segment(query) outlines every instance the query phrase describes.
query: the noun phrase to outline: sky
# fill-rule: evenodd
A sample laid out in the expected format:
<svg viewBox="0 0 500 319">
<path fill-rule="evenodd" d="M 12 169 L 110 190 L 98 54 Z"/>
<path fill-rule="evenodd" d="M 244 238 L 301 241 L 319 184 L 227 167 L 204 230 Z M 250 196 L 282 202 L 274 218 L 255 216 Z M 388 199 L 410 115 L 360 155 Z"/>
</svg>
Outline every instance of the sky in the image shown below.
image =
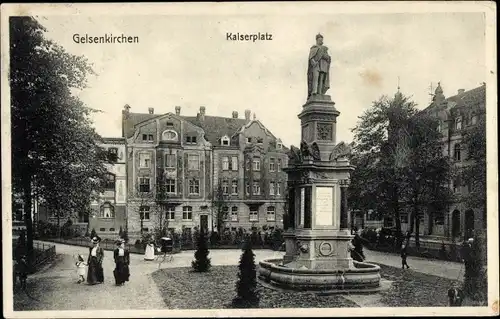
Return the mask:
<svg viewBox="0 0 500 319">
<path fill-rule="evenodd" d="M 89 77 L 89 87 L 77 94 L 90 107 L 101 110 L 94 118 L 95 128 L 104 137 L 121 137 L 121 112 L 125 103 L 131 106 L 131 112 L 147 113 L 151 106 L 157 114 L 173 112 L 176 105 L 181 106 L 181 115 L 195 116 L 201 106 L 206 106 L 206 115 L 229 116 L 236 110 L 243 119 L 245 109 L 249 109 L 275 136 L 280 137 L 285 145 L 300 143 L 300 122 L 297 116 L 306 100 L 307 90 L 307 56 L 317 33 L 321 33 L 332 57 L 329 94 L 340 114 L 337 120 L 337 142 L 353 140 L 352 130 L 361 114 L 383 95 L 393 96 L 399 84 L 402 93 L 411 96 L 420 108 L 425 108 L 430 102 L 430 85 L 436 86 L 440 80 L 445 96 L 455 95 L 458 89 L 472 89 L 486 81 L 485 22 L 483 13 L 421 13 L 281 15 L 275 13 L 267 15 L 206 15 L 142 15 L 42 16 L 37 17 L 48 30 L 46 36 L 61 45 L 70 53 L 86 57 L 98 75 Z M 107 34 L 133 36 L 139 37 L 139 43 L 117 44 L 78 44 L 73 41 L 73 34 L 96 36 Z M 228 32 L 273 34 L 270 41 L 243 42 L 229 41 L 225 37 Z"/>
</svg>

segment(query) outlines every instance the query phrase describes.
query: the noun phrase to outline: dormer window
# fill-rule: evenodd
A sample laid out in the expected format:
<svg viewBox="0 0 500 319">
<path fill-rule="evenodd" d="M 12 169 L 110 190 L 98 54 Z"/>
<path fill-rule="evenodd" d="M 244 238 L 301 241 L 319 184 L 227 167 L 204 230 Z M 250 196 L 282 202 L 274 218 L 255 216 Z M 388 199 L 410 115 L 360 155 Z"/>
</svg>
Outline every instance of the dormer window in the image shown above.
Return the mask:
<svg viewBox="0 0 500 319">
<path fill-rule="evenodd" d="M 263 142 L 263 138 L 258 138 L 257 141 L 258 144 L 262 144 Z"/>
<path fill-rule="evenodd" d="M 281 150 L 283 147 L 283 145 L 280 140 L 279 142 L 278 140 L 277 145 L 277 149 Z"/>
<path fill-rule="evenodd" d="M 186 143 L 189 144 L 196 144 L 197 142 L 197 137 L 195 136 L 187 136 L 186 139 Z"/>
<path fill-rule="evenodd" d="M 178 136 L 176 132 L 172 130 L 167 130 L 162 133 L 162 140 L 171 141 L 177 141 L 177 138 Z"/>
<path fill-rule="evenodd" d="M 247 143 L 252 143 L 252 138 L 251 137 L 247 137 L 246 139 Z"/>
<path fill-rule="evenodd" d="M 174 125 L 174 123 L 172 122 L 167 122 L 166 125 L 168 127 L 173 127 Z"/>
<path fill-rule="evenodd" d="M 225 146 L 229 146 L 230 144 L 230 140 L 228 136 L 223 136 L 221 139 L 221 145 Z"/>
</svg>

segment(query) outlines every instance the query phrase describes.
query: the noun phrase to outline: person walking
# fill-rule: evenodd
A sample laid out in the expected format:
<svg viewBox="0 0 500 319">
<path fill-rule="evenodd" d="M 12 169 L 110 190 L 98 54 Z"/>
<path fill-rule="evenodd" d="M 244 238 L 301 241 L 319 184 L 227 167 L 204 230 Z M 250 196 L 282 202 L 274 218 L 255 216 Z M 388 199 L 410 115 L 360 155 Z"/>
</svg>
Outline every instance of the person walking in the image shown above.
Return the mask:
<svg viewBox="0 0 500 319">
<path fill-rule="evenodd" d="M 84 262 L 84 260 L 83 256 L 79 254 L 78 257 L 77 262 L 75 263 L 77 270 L 77 275 L 78 279 L 77 283 L 80 283 L 85 282 L 85 275 L 86 271 L 87 263 Z"/>
<path fill-rule="evenodd" d="M 87 283 L 91 285 L 95 285 L 95 284 L 104 282 L 104 277 L 102 264 L 104 256 L 104 251 L 99 245 L 100 241 L 101 241 L 100 237 L 96 236 L 92 238 L 92 246 L 89 250 L 89 255 L 87 263 L 88 264 Z"/>
<path fill-rule="evenodd" d="M 351 258 L 359 262 L 363 262 L 366 258 L 363 252 L 363 241 L 360 235 L 361 231 L 356 228 L 355 227 L 354 232 L 355 234 L 352 243 Z"/>
<path fill-rule="evenodd" d="M 129 281 L 130 274 L 129 270 L 130 258 L 129 250 L 125 249 L 124 240 L 120 240 L 116 243 L 118 247 L 114 250 L 114 254 L 115 268 L 113 272 L 115 278 L 115 282 L 117 286 L 121 286 L 127 281 Z"/>
<path fill-rule="evenodd" d="M 155 256 L 155 248 L 154 241 L 152 240 L 150 240 L 148 244 L 146 246 L 144 258 L 145 259 L 143 260 L 150 261 L 154 260 Z"/>
<path fill-rule="evenodd" d="M 408 242 L 404 241 L 401 248 L 401 253 L 402 265 L 402 269 L 406 268 L 405 267 L 405 265 L 407 269 L 410 268 L 407 262 L 407 254 L 408 256 L 407 249 L 407 243 Z"/>
</svg>

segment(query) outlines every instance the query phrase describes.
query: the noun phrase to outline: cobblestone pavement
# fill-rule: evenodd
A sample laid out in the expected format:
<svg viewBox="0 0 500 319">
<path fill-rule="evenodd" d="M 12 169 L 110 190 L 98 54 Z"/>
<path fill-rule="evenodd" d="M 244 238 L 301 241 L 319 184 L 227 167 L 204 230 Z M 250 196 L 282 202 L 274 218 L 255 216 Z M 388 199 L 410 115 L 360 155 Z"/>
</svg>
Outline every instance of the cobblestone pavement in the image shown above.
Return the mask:
<svg viewBox="0 0 500 319">
<path fill-rule="evenodd" d="M 36 302 L 28 300 L 18 302 L 14 310 L 22 310 L 27 307 L 31 310 L 96 310 L 103 309 L 110 310 L 121 309 L 158 309 L 165 308 L 165 304 L 150 274 L 158 269 L 158 261 L 143 261 L 143 255 L 131 254 L 131 263 L 130 268 L 131 276 L 130 281 L 123 286 L 115 286 L 112 272 L 114 268 L 112 251 L 106 251 L 103 263 L 105 283 L 94 286 L 83 284 L 77 284 L 74 255 L 81 254 L 86 258 L 88 254 L 88 248 L 61 244 L 55 244 L 58 258 L 55 264 L 47 270 L 30 276 L 28 280 L 28 285 L 32 294 L 40 301 Z M 457 279 L 461 271 L 461 264 L 413 257 L 409 257 L 408 262 L 412 270 L 451 279 Z M 211 250 L 209 255 L 213 265 L 234 265 L 238 263 L 241 251 L 236 249 L 226 249 L 222 250 Z M 400 257 L 396 255 L 366 250 L 367 261 L 396 267 L 400 267 Z M 163 263 L 161 268 L 184 267 L 189 267 L 193 258 L 194 251 L 184 251 L 179 254 L 175 254 L 172 261 Z M 264 259 L 281 257 L 284 253 L 267 250 L 255 250 L 256 262 Z"/>
</svg>

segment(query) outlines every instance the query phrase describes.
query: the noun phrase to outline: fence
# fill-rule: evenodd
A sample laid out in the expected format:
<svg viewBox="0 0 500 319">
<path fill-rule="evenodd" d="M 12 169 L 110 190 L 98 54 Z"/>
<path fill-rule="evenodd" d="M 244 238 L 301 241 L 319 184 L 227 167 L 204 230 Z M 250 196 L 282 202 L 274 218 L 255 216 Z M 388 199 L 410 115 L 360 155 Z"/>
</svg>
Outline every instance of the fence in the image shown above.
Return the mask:
<svg viewBox="0 0 500 319">
<path fill-rule="evenodd" d="M 46 264 L 54 259 L 56 255 L 56 249 L 55 245 L 35 242 L 33 244 L 33 250 L 34 256 L 33 263 L 31 271 L 33 273 L 37 271 Z M 13 260 L 17 259 L 16 258 L 16 253 L 24 255 L 26 254 L 25 248 L 21 248 L 23 252 L 18 251 L 20 248 L 16 247 L 16 241 L 12 241 L 13 253 Z"/>
<path fill-rule="evenodd" d="M 417 248 L 414 242 L 411 242 L 407 248 L 407 252 L 409 256 L 413 256 L 417 257 L 437 259 L 441 260 L 461 262 L 461 246 L 457 244 L 434 243 L 427 245 L 429 243 L 421 243 L 421 247 Z M 384 244 L 380 245 L 376 243 L 365 243 L 365 245 L 368 249 L 373 250 L 390 253 L 394 253 L 399 254 L 401 250 L 400 246 Z"/>
</svg>

